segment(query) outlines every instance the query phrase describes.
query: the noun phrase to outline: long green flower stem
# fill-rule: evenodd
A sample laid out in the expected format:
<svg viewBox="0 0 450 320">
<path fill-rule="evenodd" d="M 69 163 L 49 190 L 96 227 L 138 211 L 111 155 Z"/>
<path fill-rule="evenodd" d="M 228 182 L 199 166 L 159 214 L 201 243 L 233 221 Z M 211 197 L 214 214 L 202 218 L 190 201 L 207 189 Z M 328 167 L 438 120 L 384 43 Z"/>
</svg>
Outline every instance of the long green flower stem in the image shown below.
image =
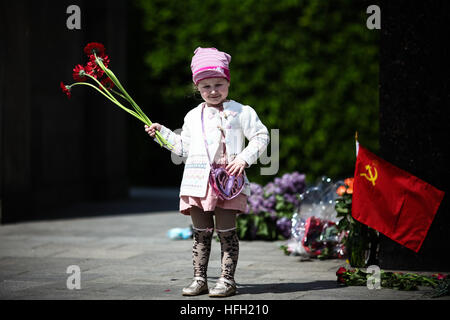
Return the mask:
<svg viewBox="0 0 450 320">
<path fill-rule="evenodd" d="M 120 103 L 112 94 L 110 91 L 111 90 L 106 89 L 96 78 L 89 74 L 86 74 L 86 76 L 87 76 L 96 82 L 102 90 L 101 91 L 107 95 L 109 96 L 110 100 L 116 102 L 114 103 L 122 105 L 123 108 L 127 108 L 121 104 Z M 139 119 L 145 123 L 144 119 L 140 113 L 139 115 Z M 119 93 L 115 92 L 118 94 L 126 99 L 124 96 Z M 131 111 L 128 107 L 127 109 Z"/>
<path fill-rule="evenodd" d="M 122 92 L 125 96 L 125 97 L 128 101 L 134 108 L 143 118 L 144 119 L 148 121 L 148 125 L 151 125 L 152 123 L 130 96 L 126 91 L 114 74 L 111 70 L 105 67 L 101 59 L 98 58 L 94 52 L 94 54 L 97 63 L 101 68 L 113 82 Z"/>
<path fill-rule="evenodd" d="M 148 125 L 151 125 L 152 123 L 150 120 L 144 113 L 140 108 L 134 101 L 121 84 L 112 71 L 106 68 L 105 67 L 105 71 L 110 78 L 120 90 L 124 93 L 125 97 L 139 114 L 147 121 L 148 121 Z"/>
<path fill-rule="evenodd" d="M 101 90 L 99 89 L 95 86 L 90 83 L 86 82 L 77 82 L 70 85 L 69 84 L 70 89 L 72 86 L 79 85 L 85 85 L 91 87 L 96 90 L 103 95 L 112 102 L 124 110 L 140 120 L 143 121 L 143 119 L 135 112 L 125 107 L 116 100 L 117 99 L 111 98 Z"/>
<path fill-rule="evenodd" d="M 98 58 L 94 52 L 94 54 L 97 63 L 101 68 L 113 82 L 115 85 L 124 95 L 118 94 L 129 102 L 140 116 L 140 120 L 149 126 L 153 125 L 150 120 L 135 102 L 127 92 L 124 88 L 111 70 L 105 67 L 101 59 Z M 162 136 L 159 131 L 156 130 L 156 135 L 155 133 L 156 138 L 161 146 L 166 146 L 170 149 L 173 149 L 173 146 L 165 140 Z M 99 83 L 102 88 L 107 91 L 103 86 Z M 108 92 L 111 96 L 113 95 Z"/>
<path fill-rule="evenodd" d="M 145 119 L 143 119 L 140 115 L 133 111 L 125 107 L 114 98 L 110 93 L 108 94 L 99 89 L 95 86 L 90 83 L 86 82 L 77 82 L 72 84 L 68 87 L 71 87 L 77 85 L 86 85 L 96 90 L 103 95 L 112 102 L 141 121 L 147 124 Z M 159 132 L 156 132 L 156 137 L 160 145 L 167 145 L 170 149 L 172 146 L 163 138 L 158 136 Z M 107 93 L 107 90 L 100 84 L 100 85 Z M 98 82 L 95 78 L 94 80 Z"/>
<path fill-rule="evenodd" d="M 106 93 L 110 98 L 110 100 L 120 104 L 118 100 L 114 97 L 110 91 L 111 90 L 106 89 L 95 77 L 89 74 L 86 74 L 86 77 L 87 76 L 97 83 L 102 90 L 102 92 Z M 141 116 L 143 115 L 139 113 L 139 119 L 145 123 L 145 118 Z M 117 92 L 114 92 L 124 98 L 128 101 L 123 95 Z M 129 111 L 130 109 L 127 108 Z M 122 105 L 125 108 L 124 106 Z"/>
<path fill-rule="evenodd" d="M 124 95 L 117 91 L 111 88 L 109 90 L 115 94 L 119 96 L 125 100 L 128 101 Z"/>
<path fill-rule="evenodd" d="M 101 89 L 103 89 L 104 93 L 110 97 L 110 99 L 117 101 L 113 95 L 107 90 L 106 89 L 96 78 L 96 77 L 93 76 L 87 73 L 85 73 L 86 76 L 90 78 L 98 84 Z"/>
</svg>

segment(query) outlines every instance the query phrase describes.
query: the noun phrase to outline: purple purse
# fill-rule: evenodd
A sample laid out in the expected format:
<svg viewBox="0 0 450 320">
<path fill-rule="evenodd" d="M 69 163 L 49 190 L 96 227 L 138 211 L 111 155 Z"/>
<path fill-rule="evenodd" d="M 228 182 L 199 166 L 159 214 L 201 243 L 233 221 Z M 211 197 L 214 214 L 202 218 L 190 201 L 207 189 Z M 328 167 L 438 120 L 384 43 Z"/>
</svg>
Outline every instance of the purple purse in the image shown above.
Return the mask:
<svg viewBox="0 0 450 320">
<path fill-rule="evenodd" d="M 212 163 L 209 153 L 208 149 L 208 145 L 206 139 L 203 117 L 205 105 L 203 105 L 201 116 L 203 136 L 205 144 L 207 154 L 209 162 L 211 167 L 209 179 L 210 184 L 213 188 L 216 193 L 221 199 L 226 200 L 230 200 L 238 196 L 242 192 L 244 185 L 244 175 L 242 174 L 238 176 L 228 174 L 224 167 L 217 165 Z"/>
</svg>

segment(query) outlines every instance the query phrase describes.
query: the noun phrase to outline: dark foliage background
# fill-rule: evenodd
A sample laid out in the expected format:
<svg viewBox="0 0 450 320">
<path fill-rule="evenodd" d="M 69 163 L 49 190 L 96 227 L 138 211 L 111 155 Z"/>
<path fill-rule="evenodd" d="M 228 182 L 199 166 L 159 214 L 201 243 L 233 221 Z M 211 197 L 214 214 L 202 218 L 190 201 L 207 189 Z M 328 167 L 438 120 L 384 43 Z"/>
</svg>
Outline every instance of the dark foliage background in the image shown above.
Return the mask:
<svg viewBox="0 0 450 320">
<path fill-rule="evenodd" d="M 368 1 L 363 1 L 237 0 L 170 1 L 160 0 L 135 0 L 128 5 L 131 13 L 128 48 L 130 93 L 154 122 L 162 123 L 173 130 L 181 127 L 186 113 L 200 102 L 192 89 L 190 61 L 196 47 L 215 47 L 232 55 L 230 98 L 255 108 L 268 129 L 280 129 L 280 169 L 277 176 L 294 171 L 306 173 L 308 182 L 315 181 L 319 176 L 326 175 L 336 179 L 353 175 L 355 157 L 354 134 L 358 131 L 361 143 L 373 151 L 378 152 L 379 105 L 378 88 L 379 65 L 378 61 L 379 33 L 366 27 Z M 131 183 L 137 185 L 179 186 L 183 166 L 173 164 L 169 153 L 146 137 L 143 127 L 132 119 L 128 119 L 131 142 L 129 146 Z M 263 184 L 273 180 L 275 176 L 260 176 L 260 166 L 269 166 L 257 164 L 248 170 L 249 180 Z"/>
</svg>

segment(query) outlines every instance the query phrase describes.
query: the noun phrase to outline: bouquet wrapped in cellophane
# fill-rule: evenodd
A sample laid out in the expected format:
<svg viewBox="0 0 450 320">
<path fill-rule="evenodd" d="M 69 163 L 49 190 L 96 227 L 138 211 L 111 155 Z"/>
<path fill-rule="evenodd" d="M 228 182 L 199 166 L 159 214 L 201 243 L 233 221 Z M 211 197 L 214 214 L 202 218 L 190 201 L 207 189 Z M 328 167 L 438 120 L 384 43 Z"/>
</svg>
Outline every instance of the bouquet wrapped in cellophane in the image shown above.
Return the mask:
<svg viewBox="0 0 450 320">
<path fill-rule="evenodd" d="M 150 120 L 127 92 L 112 71 L 108 68 L 110 61 L 109 57 L 105 53 L 105 49 L 104 44 L 93 42 L 87 44 L 84 49 L 84 53 L 88 56 L 89 60 L 86 65 L 77 65 L 73 70 L 73 77 L 76 82 L 66 86 L 62 81 L 60 84 L 62 90 L 70 99 L 71 95 L 71 88 L 77 85 L 83 85 L 93 88 L 116 105 L 149 126 L 153 123 Z M 156 131 L 155 138 L 160 145 L 171 149 L 174 147 L 163 138 L 159 131 Z M 129 103 L 133 109 L 125 107 L 116 97 L 116 96 Z M 93 83 L 87 81 L 91 79 Z M 113 89 L 115 87 L 118 91 Z"/>
</svg>

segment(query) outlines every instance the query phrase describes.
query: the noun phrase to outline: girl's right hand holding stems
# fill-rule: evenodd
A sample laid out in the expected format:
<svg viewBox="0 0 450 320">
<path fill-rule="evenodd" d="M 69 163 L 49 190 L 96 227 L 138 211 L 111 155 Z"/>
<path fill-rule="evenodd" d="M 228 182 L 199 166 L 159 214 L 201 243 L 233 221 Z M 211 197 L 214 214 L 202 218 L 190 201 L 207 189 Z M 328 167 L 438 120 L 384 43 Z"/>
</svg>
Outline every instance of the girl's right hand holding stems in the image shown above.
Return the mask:
<svg viewBox="0 0 450 320">
<path fill-rule="evenodd" d="M 150 127 L 147 125 L 145 125 L 145 131 L 153 138 L 154 138 L 156 134 L 156 130 L 160 131 L 161 129 L 161 125 L 158 123 L 153 123 Z"/>
</svg>

